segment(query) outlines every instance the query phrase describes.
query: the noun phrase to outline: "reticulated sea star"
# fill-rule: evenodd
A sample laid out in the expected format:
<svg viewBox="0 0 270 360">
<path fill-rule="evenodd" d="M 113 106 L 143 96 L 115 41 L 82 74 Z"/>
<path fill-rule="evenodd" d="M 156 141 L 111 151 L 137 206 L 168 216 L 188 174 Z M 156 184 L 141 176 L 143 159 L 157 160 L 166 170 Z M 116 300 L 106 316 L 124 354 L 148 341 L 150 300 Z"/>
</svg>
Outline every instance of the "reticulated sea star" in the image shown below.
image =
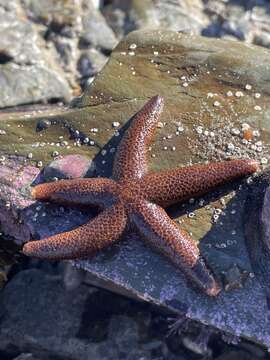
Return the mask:
<svg viewBox="0 0 270 360">
<path fill-rule="evenodd" d="M 61 180 L 56 182 L 37 185 L 32 192 L 33 196 L 39 200 L 47 200 L 68 205 L 81 205 L 98 206 L 101 211 L 93 220 L 71 231 L 58 234 L 39 241 L 31 241 L 24 245 L 23 251 L 26 255 L 46 259 L 74 259 L 91 257 L 99 251 L 116 242 L 124 231 L 131 227 L 136 230 L 147 243 L 170 259 L 174 265 L 182 270 L 195 284 L 209 295 L 214 296 L 219 293 L 220 287 L 208 269 L 194 240 L 169 217 L 162 207 L 197 196 L 202 195 L 218 186 L 242 176 L 250 174 L 257 170 L 257 163 L 252 160 L 234 160 L 180 168 L 153 173 L 148 171 L 147 160 L 148 147 L 152 137 L 164 105 L 163 97 L 155 96 L 147 102 L 143 108 L 135 115 L 129 128 L 125 133 L 118 147 L 114 162 L 112 178 L 85 178 L 70 180 Z"/>
</svg>

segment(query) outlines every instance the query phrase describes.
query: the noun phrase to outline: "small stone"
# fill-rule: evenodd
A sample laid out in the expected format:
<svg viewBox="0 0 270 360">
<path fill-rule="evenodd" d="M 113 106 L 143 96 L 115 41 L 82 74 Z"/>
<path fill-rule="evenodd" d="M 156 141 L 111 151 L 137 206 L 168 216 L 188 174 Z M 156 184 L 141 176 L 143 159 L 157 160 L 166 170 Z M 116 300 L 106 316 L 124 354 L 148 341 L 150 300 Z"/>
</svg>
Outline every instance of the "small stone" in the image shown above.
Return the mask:
<svg viewBox="0 0 270 360">
<path fill-rule="evenodd" d="M 243 92 L 241 91 L 237 91 L 235 94 L 235 96 L 239 98 L 244 96 Z"/>
<path fill-rule="evenodd" d="M 242 129 L 242 131 L 249 130 L 250 129 L 250 125 L 246 123 L 242 123 L 241 127 Z"/>
<path fill-rule="evenodd" d="M 240 130 L 236 128 L 232 128 L 231 130 L 231 134 L 234 135 L 238 136 L 239 134 L 240 136 Z"/>
<path fill-rule="evenodd" d="M 59 156 L 59 152 L 57 151 L 53 151 L 52 156 L 52 157 L 56 157 Z"/>
<path fill-rule="evenodd" d="M 182 126 L 178 126 L 177 129 L 178 132 L 183 132 L 184 131 L 184 127 Z"/>
<path fill-rule="evenodd" d="M 260 136 L 260 132 L 258 130 L 254 130 L 253 133 L 254 138 L 255 137 L 259 137 Z"/>
<path fill-rule="evenodd" d="M 120 123 L 116 121 L 112 123 L 112 127 L 116 128 L 120 126 Z"/>
<path fill-rule="evenodd" d="M 227 149 L 232 152 L 236 149 L 235 148 L 234 144 L 230 143 L 227 144 Z"/>
<path fill-rule="evenodd" d="M 252 88 L 252 86 L 250 84 L 246 84 L 245 89 L 247 90 L 251 90 Z"/>
<path fill-rule="evenodd" d="M 132 43 L 129 47 L 129 49 L 133 50 L 137 48 L 137 44 L 136 43 Z"/>
</svg>

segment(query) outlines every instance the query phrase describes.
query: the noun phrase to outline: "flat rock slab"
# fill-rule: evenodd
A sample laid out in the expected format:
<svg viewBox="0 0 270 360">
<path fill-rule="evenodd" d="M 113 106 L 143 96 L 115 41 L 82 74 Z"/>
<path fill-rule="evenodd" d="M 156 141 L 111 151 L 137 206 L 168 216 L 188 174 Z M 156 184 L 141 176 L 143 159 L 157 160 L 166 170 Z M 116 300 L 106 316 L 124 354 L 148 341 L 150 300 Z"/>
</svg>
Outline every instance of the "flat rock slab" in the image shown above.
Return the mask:
<svg viewBox="0 0 270 360">
<path fill-rule="evenodd" d="M 0 119 L 1 139 L 0 153 L 4 170 L 10 155 L 28 156 L 30 164 L 34 165 L 41 161 L 45 164 L 51 160 L 56 150 L 58 155 L 78 154 L 90 156 L 96 174 L 110 176 L 114 153 L 128 119 L 153 95 L 159 94 L 165 97 L 165 107 L 157 133 L 150 151 L 150 166 L 155 170 L 208 161 L 213 161 L 235 157 L 248 157 L 257 159 L 266 167 L 269 156 L 270 131 L 269 114 L 269 50 L 236 42 L 203 38 L 167 31 L 142 31 L 129 34 L 115 49 L 108 63 L 82 97 L 78 98 L 66 112 L 43 116 L 15 114 L 8 114 Z M 223 281 L 224 290 L 216 299 L 211 299 L 193 289 L 183 276 L 161 256 L 153 252 L 135 235 L 131 235 L 120 243 L 87 261 L 76 261 L 75 265 L 88 271 L 92 282 L 118 292 L 154 303 L 180 314 L 228 333 L 247 338 L 270 347 L 269 321 L 266 295 L 257 278 L 250 262 L 245 243 L 243 226 L 245 209 L 244 205 L 249 189 L 243 181 L 225 187 L 207 197 L 169 209 L 170 215 L 199 242 L 202 253 L 213 269 L 215 275 Z M 54 206 L 58 219 L 49 206 L 44 217 L 44 226 L 40 226 L 42 211 L 33 209 L 30 236 L 41 237 L 64 230 L 59 208 Z M 68 220 L 67 229 L 85 220 L 87 215 L 78 211 L 75 216 L 67 216 L 68 209 L 63 209 L 63 217 Z M 43 132 L 35 132 L 41 120 L 55 125 L 45 127 Z M 23 207 L 14 213 L 24 213 L 28 210 Z M 24 225 L 29 220 L 24 217 Z M 46 229 L 45 222 L 51 224 Z M 30 206 L 42 206 L 38 203 Z"/>
</svg>

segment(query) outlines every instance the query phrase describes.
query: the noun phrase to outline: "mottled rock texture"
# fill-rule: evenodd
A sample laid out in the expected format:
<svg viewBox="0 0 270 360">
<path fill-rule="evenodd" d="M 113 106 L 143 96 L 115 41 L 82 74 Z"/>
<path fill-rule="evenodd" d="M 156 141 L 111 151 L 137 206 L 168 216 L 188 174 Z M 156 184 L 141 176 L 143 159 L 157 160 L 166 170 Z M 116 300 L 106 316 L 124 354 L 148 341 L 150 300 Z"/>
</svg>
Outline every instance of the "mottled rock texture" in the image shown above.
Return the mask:
<svg viewBox="0 0 270 360">
<path fill-rule="evenodd" d="M 41 116 L 10 113 L 1 117 L 1 155 L 8 159 L 7 154 L 15 154 L 27 157 L 31 153 L 29 162 L 34 165 L 41 161 L 46 165 L 56 150 L 60 155 L 75 154 L 88 155 L 94 162 L 97 175 L 110 175 L 113 156 L 117 145 L 129 118 L 152 96 L 158 94 L 164 96 L 166 105 L 150 153 L 151 167 L 156 170 L 194 163 L 237 157 L 248 157 L 258 159 L 264 167 L 268 163 L 270 134 L 269 115 L 269 51 L 265 49 L 232 41 L 208 39 L 169 31 L 139 31 L 130 34 L 116 47 L 107 65 L 82 96 L 74 101 L 72 107 L 61 113 Z M 244 217 L 244 204 L 248 191 L 244 181 L 225 187 L 207 197 L 171 209 L 169 214 L 199 241 L 201 250 L 217 277 L 223 282 L 225 290 L 215 299 L 210 299 L 192 289 L 181 273 L 177 271 L 163 258 L 144 246 L 137 236 L 131 235 L 122 242 L 91 260 L 75 262 L 76 266 L 87 270 L 92 276 L 91 281 L 118 292 L 164 306 L 175 312 L 230 333 L 270 345 L 269 322 L 265 315 L 268 310 L 266 294 L 256 277 L 246 249 L 243 225 Z M 49 205 L 31 203 L 21 213 L 30 211 L 28 236 L 42 237 L 73 227 L 93 215 Z M 52 125 L 41 132 L 35 132 L 40 119 L 47 119 Z M 26 241 L 29 237 L 18 237 L 17 241 Z M 2 158 L 4 172 L 8 165 Z M 12 187 L 4 195 L 7 200 Z M 70 139 L 70 129 L 75 137 Z"/>
</svg>

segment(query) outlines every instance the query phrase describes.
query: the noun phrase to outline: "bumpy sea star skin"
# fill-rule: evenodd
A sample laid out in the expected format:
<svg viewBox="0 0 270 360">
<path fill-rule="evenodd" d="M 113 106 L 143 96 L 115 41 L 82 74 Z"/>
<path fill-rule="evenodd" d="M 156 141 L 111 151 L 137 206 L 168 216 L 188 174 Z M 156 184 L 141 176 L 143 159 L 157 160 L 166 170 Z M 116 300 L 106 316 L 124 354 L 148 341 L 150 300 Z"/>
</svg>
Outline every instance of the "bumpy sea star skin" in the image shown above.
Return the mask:
<svg viewBox="0 0 270 360">
<path fill-rule="evenodd" d="M 169 258 L 173 264 L 182 270 L 201 289 L 211 296 L 215 296 L 219 293 L 220 288 L 202 259 L 197 245 L 189 235 L 178 227 L 175 222 L 171 220 L 162 207 L 194 197 L 202 195 L 227 182 L 242 176 L 251 174 L 256 171 L 258 166 L 254 160 L 234 160 L 203 165 L 198 165 L 153 173 L 148 172 L 147 163 L 147 154 L 149 145 L 164 105 L 163 97 L 155 96 L 135 115 L 129 128 L 124 135 L 118 148 L 114 162 L 112 179 L 103 178 L 87 179 L 61 180 L 57 182 L 37 185 L 33 190 L 32 194 L 37 200 L 51 201 L 72 206 L 81 205 L 97 206 L 102 210 L 100 214 L 87 223 L 71 231 L 62 233 L 39 241 L 31 241 L 24 245 L 23 251 L 26 255 L 41 258 L 55 260 L 85 258 L 95 255 L 98 251 L 114 243 L 120 238 L 124 231 L 131 227 L 136 230 L 149 245 Z"/>
</svg>

